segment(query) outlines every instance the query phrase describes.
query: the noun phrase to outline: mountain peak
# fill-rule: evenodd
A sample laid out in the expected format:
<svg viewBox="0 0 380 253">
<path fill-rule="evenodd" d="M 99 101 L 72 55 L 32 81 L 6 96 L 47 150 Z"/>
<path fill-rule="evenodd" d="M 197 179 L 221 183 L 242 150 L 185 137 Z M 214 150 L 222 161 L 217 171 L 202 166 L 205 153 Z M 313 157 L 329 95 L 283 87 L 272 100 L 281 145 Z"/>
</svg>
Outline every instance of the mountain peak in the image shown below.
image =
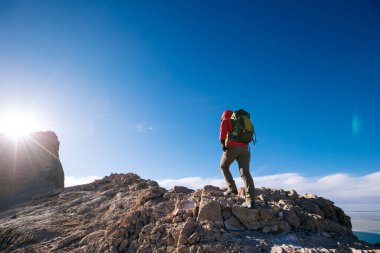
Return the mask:
<svg viewBox="0 0 380 253">
<path fill-rule="evenodd" d="M 374 246 L 358 241 L 352 233 L 350 218 L 330 201 L 311 194 L 300 196 L 294 191 L 276 190 L 265 188 L 257 189 L 256 209 L 241 208 L 243 188 L 237 196 L 225 197 L 221 188 L 206 185 L 203 189 L 193 190 L 178 186 L 170 190 L 163 189 L 156 181 L 141 179 L 137 174 L 127 174 L 112 174 L 88 184 L 70 187 L 38 197 L 20 207 L 8 210 L 0 213 L 0 251 L 5 252 L 170 252 L 294 252 L 331 252 L 338 249 L 342 252 L 351 252 L 351 249 L 375 252 L 371 250 Z"/>
</svg>

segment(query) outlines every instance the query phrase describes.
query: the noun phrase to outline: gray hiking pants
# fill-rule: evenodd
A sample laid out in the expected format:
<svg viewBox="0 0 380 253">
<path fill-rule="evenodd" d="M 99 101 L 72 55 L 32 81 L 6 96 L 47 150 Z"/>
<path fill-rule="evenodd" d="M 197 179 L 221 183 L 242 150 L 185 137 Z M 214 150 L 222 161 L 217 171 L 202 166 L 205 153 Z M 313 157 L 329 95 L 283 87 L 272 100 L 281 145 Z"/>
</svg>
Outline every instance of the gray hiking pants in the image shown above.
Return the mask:
<svg viewBox="0 0 380 253">
<path fill-rule="evenodd" d="M 253 202 L 255 198 L 254 191 L 255 193 L 255 189 L 253 180 L 249 170 L 250 156 L 250 152 L 248 147 L 233 146 L 229 146 L 227 151 L 223 152 L 220 165 L 222 173 L 226 181 L 229 190 L 236 192 L 237 190 L 235 182 L 230 172 L 229 168 L 233 161 L 237 160 L 241 177 L 245 183 L 246 191 L 246 201 Z"/>
</svg>

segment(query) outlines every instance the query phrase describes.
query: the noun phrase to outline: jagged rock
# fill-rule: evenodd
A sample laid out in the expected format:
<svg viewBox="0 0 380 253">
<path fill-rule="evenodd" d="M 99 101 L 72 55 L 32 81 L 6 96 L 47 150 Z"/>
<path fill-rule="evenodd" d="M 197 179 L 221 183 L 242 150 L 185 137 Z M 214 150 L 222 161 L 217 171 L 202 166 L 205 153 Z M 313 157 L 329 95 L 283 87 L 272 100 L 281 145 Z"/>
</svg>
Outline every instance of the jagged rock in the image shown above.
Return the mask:
<svg viewBox="0 0 380 253">
<path fill-rule="evenodd" d="M 173 214 L 176 215 L 181 211 L 185 211 L 189 214 L 191 214 L 195 216 L 195 213 L 197 205 L 196 201 L 192 200 L 186 200 L 182 201 L 178 201 L 176 204 L 175 210 L 174 210 Z"/>
<path fill-rule="evenodd" d="M 197 219 L 198 223 L 200 221 L 204 221 L 206 220 L 221 223 L 223 223 L 223 218 L 221 212 L 221 207 L 219 203 L 214 201 L 207 201 L 204 199 L 203 199 L 200 204 L 199 213 Z"/>
<path fill-rule="evenodd" d="M 178 193 L 189 194 L 195 191 L 193 190 L 183 186 L 174 186 L 174 187 L 170 192 Z"/>
<path fill-rule="evenodd" d="M 291 231 L 291 226 L 286 221 L 280 220 L 279 223 L 278 228 L 280 232 L 284 232 L 286 233 Z"/>
<path fill-rule="evenodd" d="M 243 231 L 244 229 L 244 227 L 242 226 L 237 218 L 233 216 L 231 216 L 231 217 L 225 220 L 224 223 L 225 227 L 227 230 L 236 231 Z"/>
<path fill-rule="evenodd" d="M 137 203 L 137 205 L 139 205 L 143 204 L 152 199 L 157 198 L 161 196 L 163 196 L 166 191 L 165 189 L 157 186 L 156 186 L 152 188 L 149 188 L 143 191 L 141 195 L 140 193 Z"/>
<path fill-rule="evenodd" d="M 0 210 L 8 208 L 16 204 L 30 200 L 34 197 L 51 191 L 55 189 L 62 189 L 64 186 L 64 174 L 59 157 L 59 142 L 55 133 L 51 132 L 35 132 L 24 138 L 15 140 L 10 138 L 5 135 L 0 135 Z"/>
<path fill-rule="evenodd" d="M 260 226 L 259 220 L 259 216 L 260 210 L 258 209 L 249 209 L 241 207 L 233 207 L 232 210 L 233 215 L 239 219 L 248 229 L 258 229 Z"/>
<path fill-rule="evenodd" d="M 261 208 L 259 213 L 260 219 L 261 220 L 266 222 L 270 222 L 273 221 L 274 217 L 274 212 L 272 208 Z"/>
<path fill-rule="evenodd" d="M 299 228 L 301 224 L 301 220 L 300 219 L 297 215 L 293 210 L 284 210 L 284 217 L 287 222 L 292 226 L 295 228 Z"/>
<path fill-rule="evenodd" d="M 242 252 L 303 252 L 307 253 L 316 252 L 379 252 L 379 247 L 358 241 L 352 234 L 350 220 L 339 207 L 334 206 L 332 202 L 314 195 L 300 196 L 293 191 L 258 189 L 257 209 L 241 208 L 244 198 L 237 196 L 224 198 L 222 190 L 217 187 L 208 186 L 203 189 L 185 193 L 181 190 L 177 191 L 168 191 L 158 186 L 157 182 L 142 179 L 135 174 L 114 174 L 86 185 L 71 187 L 33 200 L 24 206 L 0 212 L 0 252 L 92 252 L 134 252 L 184 252 L 188 253 L 225 252 L 229 253 Z M 320 214 L 318 207 L 324 215 Z"/>
</svg>

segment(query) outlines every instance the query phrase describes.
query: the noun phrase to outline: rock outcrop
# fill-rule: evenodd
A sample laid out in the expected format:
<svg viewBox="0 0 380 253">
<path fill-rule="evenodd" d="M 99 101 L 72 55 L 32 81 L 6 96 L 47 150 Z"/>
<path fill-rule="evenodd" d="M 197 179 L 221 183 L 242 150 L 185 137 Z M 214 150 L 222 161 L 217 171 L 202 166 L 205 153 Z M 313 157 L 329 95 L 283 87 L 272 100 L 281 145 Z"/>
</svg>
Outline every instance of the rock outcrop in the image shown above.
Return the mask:
<svg viewBox="0 0 380 253">
<path fill-rule="evenodd" d="M 17 139 L 11 138 L 5 135 L 0 135 L 0 211 L 18 203 L 32 199 L 35 196 L 49 192 L 55 189 L 64 187 L 64 174 L 61 163 L 59 159 L 59 142 L 55 133 L 51 132 L 35 132 L 21 139 Z"/>
<path fill-rule="evenodd" d="M 156 181 L 145 180 L 134 174 L 113 174 L 89 184 L 66 188 L 62 191 L 55 191 L 35 199 L 21 207 L 0 212 L 0 252 L 105 252 L 111 253 L 122 252 L 174 252 L 178 253 L 233 252 L 301 252 L 307 253 L 322 252 L 380 252 L 375 246 L 360 241 L 352 234 L 350 218 L 330 201 L 311 194 L 300 196 L 294 191 L 275 190 L 262 188 L 257 190 L 258 194 L 256 198 L 257 208 L 249 209 L 240 207 L 243 200 L 242 196 L 224 197 L 221 189 L 213 186 L 207 186 L 202 189 L 194 191 L 183 187 L 177 187 L 167 190 L 159 186 Z"/>
</svg>

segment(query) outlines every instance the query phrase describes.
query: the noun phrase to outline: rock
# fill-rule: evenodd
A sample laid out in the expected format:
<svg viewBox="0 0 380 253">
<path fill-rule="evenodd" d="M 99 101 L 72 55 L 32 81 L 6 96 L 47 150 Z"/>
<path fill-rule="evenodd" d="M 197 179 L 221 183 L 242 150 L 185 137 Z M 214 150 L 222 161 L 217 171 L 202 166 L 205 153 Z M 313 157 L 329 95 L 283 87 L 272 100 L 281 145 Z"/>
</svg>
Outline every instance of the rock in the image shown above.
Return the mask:
<svg viewBox="0 0 380 253">
<path fill-rule="evenodd" d="M 331 238 L 331 235 L 330 234 L 326 232 L 322 232 L 322 234 L 321 232 L 322 236 L 327 238 Z"/>
<path fill-rule="evenodd" d="M 228 230 L 233 231 L 243 231 L 244 229 L 244 228 L 240 223 L 238 219 L 232 216 L 231 217 L 224 221 L 225 228 Z"/>
<path fill-rule="evenodd" d="M 8 208 L 16 204 L 26 201 L 31 200 L 33 197 L 47 193 L 55 189 L 63 189 L 64 185 L 64 174 L 59 157 L 59 142 L 55 133 L 51 132 L 35 132 L 24 138 L 16 140 L 10 139 L 5 135 L 0 135 L 0 210 Z"/>
<path fill-rule="evenodd" d="M 174 186 L 174 188 L 169 192 L 178 193 L 189 194 L 195 191 L 193 190 L 192 190 L 183 186 Z"/>
<path fill-rule="evenodd" d="M 293 210 L 284 210 L 284 217 L 287 222 L 292 226 L 295 228 L 297 228 L 301 225 L 301 221 L 300 219 Z"/>
<path fill-rule="evenodd" d="M 262 230 L 263 233 L 276 232 L 280 231 L 279 230 L 279 225 L 277 224 L 267 224 L 269 225 L 265 225 Z"/>
<path fill-rule="evenodd" d="M 184 194 L 181 188 L 178 192 L 168 191 L 158 186 L 155 181 L 142 179 L 134 173 L 127 174 L 114 174 L 86 185 L 71 187 L 59 191 L 51 192 L 22 206 L 0 212 L 0 252 L 123 252 L 132 253 L 155 252 L 159 253 L 174 252 L 203 253 L 210 252 L 297 252 L 301 253 L 330 252 L 376 252 L 378 245 L 372 245 L 359 241 L 353 236 L 350 223 L 341 209 L 335 206 L 332 202 L 314 195 L 300 196 L 294 192 L 264 188 L 257 190 L 261 197 L 257 200 L 259 208 L 249 209 L 241 207 L 244 199 L 238 196 L 232 197 L 221 196 L 223 192 L 218 187 L 208 186 L 203 189 Z M 318 214 L 318 207 L 324 216 Z"/>
<path fill-rule="evenodd" d="M 173 214 L 176 215 L 181 211 L 184 211 L 190 214 L 196 215 L 195 214 L 195 213 L 197 205 L 196 201 L 192 200 L 184 200 L 182 201 L 178 201 L 176 204 L 175 210 L 174 210 Z"/>
<path fill-rule="evenodd" d="M 324 212 L 320 209 L 318 205 L 314 204 L 313 202 L 305 201 L 301 201 L 300 203 L 300 207 L 302 207 L 302 209 L 310 213 L 316 214 L 321 216 L 324 217 Z"/>
<path fill-rule="evenodd" d="M 191 244 L 195 244 L 195 241 L 199 240 L 199 235 L 193 235 L 193 234 L 196 230 L 198 228 L 198 224 L 195 222 L 191 221 L 187 221 L 183 226 L 182 230 L 181 228 L 180 230 L 178 239 L 177 244 L 178 246 L 183 245 L 188 243 L 191 236 L 192 234 L 193 236 L 193 238 L 189 241 L 194 242 Z"/>
<path fill-rule="evenodd" d="M 284 232 L 286 233 L 291 231 L 291 226 L 286 221 L 282 220 L 280 220 L 279 223 L 278 228 L 280 232 Z"/>
<path fill-rule="evenodd" d="M 223 197 L 224 196 L 222 190 L 218 187 L 210 185 L 205 185 L 207 186 L 204 186 L 202 193 L 202 195 L 211 196 L 219 197 Z"/>
<path fill-rule="evenodd" d="M 293 189 L 288 192 L 288 196 L 294 199 L 298 199 L 299 197 L 298 193 L 294 190 Z"/>
<path fill-rule="evenodd" d="M 109 250 L 110 253 L 118 253 L 118 251 L 116 247 L 115 246 L 111 246 Z"/>
<path fill-rule="evenodd" d="M 272 247 L 270 253 L 286 253 L 286 252 L 283 248 L 279 246 L 274 246 L 276 247 Z"/>
<path fill-rule="evenodd" d="M 164 188 L 157 186 L 158 187 L 149 188 L 143 191 L 140 195 L 137 201 L 137 205 L 141 205 L 152 199 L 159 198 L 157 197 L 162 197 L 166 191 Z"/>
<path fill-rule="evenodd" d="M 258 229 L 259 227 L 258 219 L 260 210 L 258 209 L 251 209 L 240 207 L 233 207 L 232 210 L 233 215 L 239 219 L 241 223 L 245 225 L 248 229 Z"/>
<path fill-rule="evenodd" d="M 198 233 L 194 233 L 189 237 L 188 242 L 193 245 L 197 243 L 200 239 L 200 235 Z"/>
<path fill-rule="evenodd" d="M 271 222 L 274 218 L 274 213 L 273 209 L 265 208 L 261 208 L 259 212 L 260 220 L 268 222 Z"/>
<path fill-rule="evenodd" d="M 210 221 L 221 223 L 223 223 L 223 218 L 221 212 L 221 208 L 220 204 L 214 201 L 209 201 L 211 202 L 206 201 L 202 200 L 204 201 L 201 201 L 198 215 L 197 220 L 198 222 L 207 220 Z"/>
</svg>

